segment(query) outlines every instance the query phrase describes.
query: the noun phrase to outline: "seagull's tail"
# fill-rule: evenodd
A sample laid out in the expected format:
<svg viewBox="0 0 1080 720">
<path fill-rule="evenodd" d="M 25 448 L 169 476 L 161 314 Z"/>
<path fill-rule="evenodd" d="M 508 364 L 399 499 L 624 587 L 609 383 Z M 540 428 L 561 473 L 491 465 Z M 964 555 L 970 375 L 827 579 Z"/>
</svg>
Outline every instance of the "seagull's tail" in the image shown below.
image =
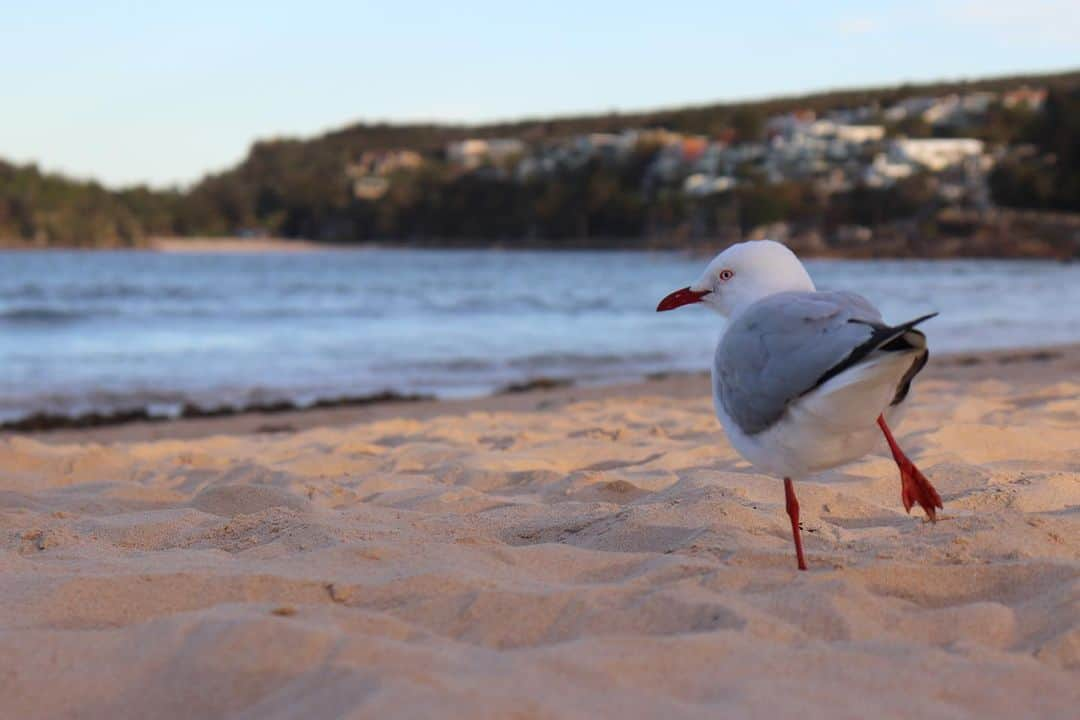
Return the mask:
<svg viewBox="0 0 1080 720">
<path fill-rule="evenodd" d="M 892 329 L 898 332 L 879 349 L 885 352 L 893 352 L 918 351 L 913 361 L 898 384 L 892 400 L 889 406 L 898 406 L 909 395 L 911 383 L 915 377 L 927 364 L 929 357 L 925 335 L 921 331 L 914 329 L 917 325 L 936 316 L 935 312 L 902 324 Z"/>
<path fill-rule="evenodd" d="M 894 352 L 898 351 L 924 349 L 926 345 L 925 335 L 920 331 L 913 329 L 918 325 L 938 315 L 937 311 L 893 327 L 884 327 L 874 333 L 872 341 L 875 345 L 875 349 L 887 352 Z"/>
</svg>

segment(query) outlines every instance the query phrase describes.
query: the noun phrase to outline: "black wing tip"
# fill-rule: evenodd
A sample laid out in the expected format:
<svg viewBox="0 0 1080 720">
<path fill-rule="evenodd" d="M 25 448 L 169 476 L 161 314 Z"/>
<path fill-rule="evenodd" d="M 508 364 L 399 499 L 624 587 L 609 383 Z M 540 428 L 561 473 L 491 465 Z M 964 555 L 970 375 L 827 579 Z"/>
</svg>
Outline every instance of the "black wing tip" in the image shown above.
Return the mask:
<svg viewBox="0 0 1080 720">
<path fill-rule="evenodd" d="M 911 328 L 933 318 L 937 317 L 940 313 L 936 311 L 915 319 L 895 326 L 891 326 L 878 322 L 869 321 L 861 318 L 848 318 L 847 323 L 866 325 L 877 330 L 896 330 L 904 328 Z"/>
<path fill-rule="evenodd" d="M 902 336 L 903 334 L 911 331 L 920 332 L 914 329 L 920 324 L 937 316 L 939 312 L 934 312 L 894 326 L 883 326 L 877 329 L 883 339 L 885 338 L 894 338 Z"/>
<path fill-rule="evenodd" d="M 899 327 L 913 327 L 926 321 L 938 316 L 940 313 L 936 311 L 931 313 L 930 313 L 903 324 Z"/>
</svg>

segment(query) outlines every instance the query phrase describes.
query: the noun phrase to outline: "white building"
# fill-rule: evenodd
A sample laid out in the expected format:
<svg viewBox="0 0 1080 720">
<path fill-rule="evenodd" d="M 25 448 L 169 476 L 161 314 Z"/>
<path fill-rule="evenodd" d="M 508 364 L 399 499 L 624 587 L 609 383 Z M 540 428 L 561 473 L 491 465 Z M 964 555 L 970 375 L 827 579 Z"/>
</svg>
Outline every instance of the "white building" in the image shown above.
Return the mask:
<svg viewBox="0 0 1080 720">
<path fill-rule="evenodd" d="M 446 149 L 447 158 L 450 163 L 470 168 L 475 168 L 487 161 L 497 162 L 524 153 L 526 147 L 523 141 L 513 138 L 491 139 L 471 139 L 449 143 Z"/>
<path fill-rule="evenodd" d="M 609 159 L 620 160 L 629 155 L 633 150 L 637 141 L 637 133 L 633 131 L 625 131 L 619 134 L 609 133 L 592 133 L 578 137 L 578 144 L 592 155 L 598 155 Z"/>
<path fill-rule="evenodd" d="M 878 153 L 870 165 L 865 167 L 863 171 L 863 183 L 871 187 L 890 187 L 898 181 L 911 176 L 915 170 L 914 166 L 907 162 L 899 162 L 891 160 L 883 153 Z"/>
<path fill-rule="evenodd" d="M 949 122 L 959 114 L 961 106 L 959 97 L 954 94 L 939 99 L 932 105 L 922 112 L 921 117 L 927 123 L 933 125 L 940 125 Z"/>
<path fill-rule="evenodd" d="M 984 143 L 980 140 L 964 138 L 934 138 L 932 139 L 905 139 L 894 141 L 890 150 L 890 159 L 894 161 L 915 163 L 923 166 L 932 171 L 937 172 L 961 163 L 966 159 L 981 157 L 984 151 Z"/>
<path fill-rule="evenodd" d="M 1046 88 L 1034 88 L 1025 85 L 1005 93 L 1001 99 L 1005 107 L 1012 108 L 1022 106 L 1030 110 L 1037 110 L 1044 104 L 1047 93 Z"/>
<path fill-rule="evenodd" d="M 923 120 L 932 125 L 941 125 L 956 124 L 972 117 L 985 114 L 997 98 L 996 94 L 988 92 L 973 92 L 962 96 L 953 94 L 940 98 L 922 113 Z"/>
<path fill-rule="evenodd" d="M 805 133 L 808 127 L 816 121 L 816 114 L 808 110 L 801 110 L 782 115 L 772 116 L 767 120 L 765 125 L 766 135 L 770 137 L 780 136 L 785 138 L 800 133 Z"/>
<path fill-rule="evenodd" d="M 855 125 L 839 123 L 829 120 L 818 120 L 799 129 L 813 136 L 835 138 L 844 142 L 855 144 L 863 144 L 869 142 L 880 141 L 885 135 L 885 127 L 880 125 Z M 798 130 L 793 134 L 799 134 Z"/>
<path fill-rule="evenodd" d="M 849 125 L 856 125 L 865 123 L 872 118 L 880 110 L 876 103 L 875 104 L 851 108 L 836 109 L 831 111 L 827 114 L 827 118 L 838 124 Z"/>
<path fill-rule="evenodd" d="M 910 116 L 914 116 L 921 115 L 937 103 L 936 98 L 921 96 L 915 96 L 903 100 L 884 111 L 884 117 L 891 122 L 898 122 Z"/>
<path fill-rule="evenodd" d="M 355 178 L 352 184 L 353 193 L 356 198 L 372 201 L 381 198 L 388 190 L 390 185 L 388 180 L 384 177 L 371 175 Z"/>
<path fill-rule="evenodd" d="M 346 167 L 346 174 L 353 179 L 370 175 L 386 176 L 395 172 L 415 170 L 421 167 L 423 163 L 423 157 L 417 152 L 410 150 L 382 150 L 362 152 L 355 162 L 349 163 Z"/>
<path fill-rule="evenodd" d="M 656 155 L 651 167 L 651 172 L 665 182 L 673 182 L 683 169 L 683 154 L 681 144 L 677 143 L 671 143 L 663 147 Z"/>
<path fill-rule="evenodd" d="M 731 191 L 736 185 L 736 180 L 728 176 L 713 176 L 702 173 L 695 173 L 688 176 L 683 182 L 683 192 L 688 195 L 699 197 Z"/>
<path fill-rule="evenodd" d="M 992 104 L 997 100 L 997 94 L 990 92 L 980 91 L 964 95 L 961 101 L 961 105 L 965 113 L 972 114 L 983 114 L 987 112 Z"/>
<path fill-rule="evenodd" d="M 842 141 L 854 144 L 862 144 L 881 141 L 885 135 L 885 130 L 884 126 L 878 125 L 847 125 L 841 124 L 835 126 L 834 134 L 836 138 Z"/>
</svg>

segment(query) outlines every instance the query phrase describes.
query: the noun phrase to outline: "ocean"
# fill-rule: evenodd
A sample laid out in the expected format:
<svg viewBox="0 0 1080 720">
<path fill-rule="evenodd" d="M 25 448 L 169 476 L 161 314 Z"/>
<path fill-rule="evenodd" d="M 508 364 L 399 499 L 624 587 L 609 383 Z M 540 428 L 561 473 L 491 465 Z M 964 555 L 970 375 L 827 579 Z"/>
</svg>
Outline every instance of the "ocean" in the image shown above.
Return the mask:
<svg viewBox="0 0 1080 720">
<path fill-rule="evenodd" d="M 286 401 L 305 405 L 319 400 L 390 392 L 448 397 L 486 394 L 512 384 L 544 377 L 600 384 L 664 372 L 706 370 L 723 319 L 698 306 L 660 315 L 653 311 L 660 297 L 695 280 L 706 260 L 674 252 L 565 252 L 366 249 L 301 253 L 227 254 L 167 254 L 136 252 L 0 252 L 0 422 L 40 412 L 73 415 L 144 408 L 154 414 L 176 414 L 183 405 L 237 407 Z M 1047 345 L 1080 341 L 1080 265 L 1038 261 L 820 261 L 806 263 L 819 288 L 855 290 L 878 304 L 887 320 L 899 322 L 935 310 L 942 315 L 924 325 L 933 352 L 945 352 Z"/>
</svg>

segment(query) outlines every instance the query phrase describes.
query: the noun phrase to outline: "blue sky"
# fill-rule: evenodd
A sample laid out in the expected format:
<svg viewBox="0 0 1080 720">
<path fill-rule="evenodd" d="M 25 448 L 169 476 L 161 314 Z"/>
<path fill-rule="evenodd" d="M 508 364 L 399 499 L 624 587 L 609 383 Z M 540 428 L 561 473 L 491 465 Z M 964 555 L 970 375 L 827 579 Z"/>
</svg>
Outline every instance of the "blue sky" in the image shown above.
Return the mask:
<svg viewBox="0 0 1080 720">
<path fill-rule="evenodd" d="M 0 94 L 0 157 L 117 185 L 140 182 L 162 185 L 189 182 L 239 161 L 255 138 L 312 135 L 359 120 L 482 120 L 655 107 L 772 96 L 822 89 L 1080 67 L 1080 0 L 851 2 L 823 0 L 813 3 L 687 1 L 647 2 L 448 2 L 308 0 L 302 3 L 262 2 L 56 2 L 40 0 L 33 3 L 7 3 L 0 26 L 0 64 L 5 68 Z"/>
</svg>

